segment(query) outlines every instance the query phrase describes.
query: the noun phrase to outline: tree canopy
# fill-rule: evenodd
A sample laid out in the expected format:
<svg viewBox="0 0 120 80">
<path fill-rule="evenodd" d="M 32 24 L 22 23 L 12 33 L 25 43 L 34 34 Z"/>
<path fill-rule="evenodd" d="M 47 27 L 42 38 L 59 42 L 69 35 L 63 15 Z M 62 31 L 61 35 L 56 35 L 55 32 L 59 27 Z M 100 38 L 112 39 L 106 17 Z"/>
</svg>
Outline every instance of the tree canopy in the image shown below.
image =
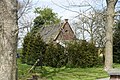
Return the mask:
<svg viewBox="0 0 120 80">
<path fill-rule="evenodd" d="M 55 24 L 59 23 L 60 22 L 60 18 L 58 17 L 57 13 L 53 12 L 54 11 L 50 8 L 46 8 L 48 7 L 44 8 L 37 8 L 35 9 L 35 13 L 39 14 L 38 15 L 34 20 L 34 26 L 46 25 Z"/>
</svg>

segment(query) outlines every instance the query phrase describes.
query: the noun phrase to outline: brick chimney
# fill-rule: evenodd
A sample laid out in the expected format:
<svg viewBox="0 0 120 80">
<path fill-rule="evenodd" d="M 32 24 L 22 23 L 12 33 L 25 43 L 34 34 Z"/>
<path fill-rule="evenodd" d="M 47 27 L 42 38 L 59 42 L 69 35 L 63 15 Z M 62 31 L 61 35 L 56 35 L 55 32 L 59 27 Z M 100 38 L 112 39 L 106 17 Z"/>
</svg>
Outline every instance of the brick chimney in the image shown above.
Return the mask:
<svg viewBox="0 0 120 80">
<path fill-rule="evenodd" d="M 65 19 L 65 23 L 68 22 L 68 19 Z"/>
</svg>

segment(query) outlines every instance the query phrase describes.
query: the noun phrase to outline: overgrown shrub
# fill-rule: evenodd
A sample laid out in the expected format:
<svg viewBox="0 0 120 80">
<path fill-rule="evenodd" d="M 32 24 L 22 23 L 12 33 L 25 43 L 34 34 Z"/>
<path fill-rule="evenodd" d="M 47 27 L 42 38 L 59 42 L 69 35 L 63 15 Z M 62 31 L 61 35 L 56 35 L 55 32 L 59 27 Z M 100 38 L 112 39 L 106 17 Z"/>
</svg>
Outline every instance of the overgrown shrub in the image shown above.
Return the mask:
<svg viewBox="0 0 120 80">
<path fill-rule="evenodd" d="M 42 39 L 41 40 L 41 36 L 36 34 L 32 34 L 28 33 L 27 36 L 25 36 L 23 45 L 22 54 L 21 60 L 24 64 L 25 63 L 32 65 L 36 62 L 35 61 L 43 55 L 45 51 L 45 46 L 46 46 Z"/>
<path fill-rule="evenodd" d="M 99 65 L 99 58 L 97 52 L 98 54 L 98 51 L 96 47 L 94 47 L 96 46 L 85 41 L 79 41 L 71 42 L 66 45 L 66 47 L 61 46 L 60 44 L 56 44 L 52 42 L 50 42 L 50 43 L 46 45 L 44 41 L 43 43 L 43 40 L 42 40 L 40 35 L 33 35 L 29 33 L 28 33 L 24 40 L 23 48 L 22 52 L 22 56 L 21 58 L 23 59 L 21 59 L 23 63 L 26 63 L 32 65 L 34 64 L 36 60 L 42 56 L 43 60 L 42 60 L 44 65 L 46 66 L 57 67 L 67 66 L 68 67 L 92 67 L 97 65 L 98 63 Z"/>
<path fill-rule="evenodd" d="M 21 61 L 22 63 L 26 63 L 26 54 L 28 50 L 28 45 L 30 38 L 30 33 L 26 33 L 28 34 L 24 37 L 23 45 L 21 46 L 23 46 L 21 56 Z"/>
<path fill-rule="evenodd" d="M 116 63 L 120 63 L 120 21 L 119 21 L 117 26 L 115 28 L 113 35 L 113 62 Z"/>
<path fill-rule="evenodd" d="M 85 41 L 80 41 L 78 42 L 72 42 L 67 45 L 68 57 L 68 61 L 67 66 L 72 67 L 92 67 L 98 64 L 99 58 L 98 59 L 97 48 L 95 47 L 96 46 Z"/>
<path fill-rule="evenodd" d="M 48 44 L 45 52 L 44 59 L 44 63 L 46 66 L 57 67 L 65 66 L 66 64 L 66 56 L 64 52 L 64 47 L 58 44 L 55 44 L 51 42 L 51 43 Z"/>
</svg>

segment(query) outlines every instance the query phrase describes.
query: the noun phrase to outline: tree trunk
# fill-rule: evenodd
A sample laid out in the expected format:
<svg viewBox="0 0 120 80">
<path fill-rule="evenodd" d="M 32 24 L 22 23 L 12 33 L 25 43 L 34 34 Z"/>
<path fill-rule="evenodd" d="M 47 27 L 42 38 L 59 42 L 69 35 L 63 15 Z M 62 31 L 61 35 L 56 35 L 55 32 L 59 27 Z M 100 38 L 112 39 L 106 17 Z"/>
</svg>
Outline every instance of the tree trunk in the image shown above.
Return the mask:
<svg viewBox="0 0 120 80">
<path fill-rule="evenodd" d="M 114 12 L 115 8 L 115 5 L 117 1 L 118 0 L 106 0 L 107 4 L 107 11 L 106 15 L 107 13 L 106 18 L 107 18 L 106 21 L 106 39 L 105 52 L 105 69 L 106 71 L 112 68 L 113 58 L 113 29 L 112 31 L 113 27 L 114 17 L 115 10 Z"/>
<path fill-rule="evenodd" d="M 17 44 L 17 37 L 18 33 L 17 18 L 17 1 L 15 0 L 0 0 L 0 80 L 15 80 L 17 79 L 16 74 L 16 60 Z"/>
</svg>

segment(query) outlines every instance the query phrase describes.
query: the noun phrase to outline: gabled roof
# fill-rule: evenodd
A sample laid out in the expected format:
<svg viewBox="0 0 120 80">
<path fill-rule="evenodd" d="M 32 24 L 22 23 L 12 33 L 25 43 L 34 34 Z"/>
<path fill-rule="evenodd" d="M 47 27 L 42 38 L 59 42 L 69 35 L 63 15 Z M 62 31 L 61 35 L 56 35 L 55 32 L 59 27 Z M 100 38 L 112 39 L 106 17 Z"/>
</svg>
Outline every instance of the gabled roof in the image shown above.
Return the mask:
<svg viewBox="0 0 120 80">
<path fill-rule="evenodd" d="M 70 24 L 68 23 L 68 19 L 65 19 L 65 23 L 61 26 L 59 31 L 57 35 L 55 36 L 54 41 L 56 41 L 58 37 L 62 32 L 62 30 L 64 30 L 66 24 L 68 24 L 68 27 L 69 27 L 71 32 L 74 34 L 73 30 L 72 29 L 70 26 Z M 74 36 L 75 36 L 76 35 L 74 35 Z"/>
<path fill-rule="evenodd" d="M 65 19 L 65 23 L 56 25 L 45 26 L 40 29 L 39 31 L 42 38 L 46 43 L 49 43 L 51 41 L 56 41 L 56 40 L 64 28 L 66 24 L 68 24 L 73 34 L 74 34 L 74 33 L 68 22 L 68 19 Z"/>
</svg>

